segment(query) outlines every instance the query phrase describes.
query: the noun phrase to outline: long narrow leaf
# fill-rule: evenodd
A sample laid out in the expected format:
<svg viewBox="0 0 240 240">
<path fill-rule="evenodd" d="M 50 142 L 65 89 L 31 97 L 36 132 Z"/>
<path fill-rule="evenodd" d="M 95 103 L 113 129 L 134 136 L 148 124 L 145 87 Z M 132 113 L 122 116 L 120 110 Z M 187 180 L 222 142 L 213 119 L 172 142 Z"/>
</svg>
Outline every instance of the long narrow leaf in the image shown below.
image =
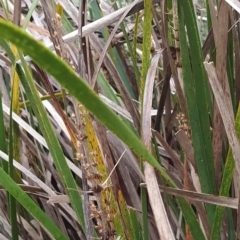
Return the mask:
<svg viewBox="0 0 240 240">
<path fill-rule="evenodd" d="M 231 148 L 228 153 L 223 173 L 222 181 L 219 194 L 221 196 L 228 196 L 230 187 L 231 185 L 235 164 Z M 215 214 L 213 227 L 211 235 L 211 240 L 217 240 L 221 237 L 220 236 L 221 225 L 224 213 L 225 208 L 220 206 L 217 206 Z M 240 137 L 240 106 L 238 109 L 235 122 L 235 128 L 239 139 Z"/>
<path fill-rule="evenodd" d="M 17 66 L 17 71 L 23 85 L 32 107 L 37 118 L 42 132 L 44 136 L 49 147 L 49 150 L 52 156 L 58 172 L 68 193 L 70 199 L 74 209 L 75 210 L 82 228 L 85 230 L 85 226 L 84 221 L 82 205 L 82 199 L 79 193 L 76 182 L 74 180 L 71 172 L 68 166 L 64 156 L 63 152 L 55 134 L 53 130 L 49 119 L 48 118 L 37 91 L 30 73 L 23 71 L 19 64 Z M 25 70 L 28 71 L 28 70 L 25 66 Z"/>
<path fill-rule="evenodd" d="M 49 233 L 56 239 L 61 240 L 66 240 L 68 239 L 56 226 L 47 216 L 37 205 L 10 177 L 6 173 L 1 167 L 0 169 L 0 184 L 18 201 L 32 216 L 36 218 Z"/>
<path fill-rule="evenodd" d="M 183 21 L 183 17 L 187 28 L 187 33 L 189 45 L 189 52 L 191 60 L 191 65 L 184 69 L 186 73 L 192 69 L 192 78 L 186 77 L 185 78 L 188 82 L 185 84 L 190 84 L 191 88 L 188 89 L 191 96 L 195 98 L 195 105 L 187 110 L 191 113 L 195 111 L 197 115 L 195 116 L 191 115 L 190 121 L 192 133 L 193 143 L 196 161 L 198 169 L 201 186 L 203 192 L 215 194 L 216 191 L 215 178 L 213 156 L 209 118 L 208 113 L 208 108 L 210 104 L 208 101 L 207 92 L 208 90 L 206 86 L 207 82 L 206 74 L 204 68 L 199 35 L 195 15 L 195 13 L 192 1 L 188 0 L 186 1 L 179 1 L 179 6 L 182 10 L 182 13 L 179 17 L 179 21 Z M 211 223 L 213 222 L 215 206 L 206 205 L 207 212 Z M 180 37 L 185 38 L 185 29 L 182 22 L 182 29 L 179 31 Z"/>
</svg>

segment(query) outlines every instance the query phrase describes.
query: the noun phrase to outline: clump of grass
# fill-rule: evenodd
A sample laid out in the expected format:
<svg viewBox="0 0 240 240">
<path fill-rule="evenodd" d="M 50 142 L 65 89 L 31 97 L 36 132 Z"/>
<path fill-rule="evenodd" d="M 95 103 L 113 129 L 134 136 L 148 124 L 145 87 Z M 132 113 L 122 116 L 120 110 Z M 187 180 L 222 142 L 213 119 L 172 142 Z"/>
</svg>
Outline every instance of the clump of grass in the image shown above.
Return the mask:
<svg viewBox="0 0 240 240">
<path fill-rule="evenodd" d="M 19 1 L 0 1 L 0 50 L 0 93 L 0 153 L 1 163 L 0 170 L 1 238 L 12 239 L 198 239 L 238 239 L 239 233 L 237 211 L 238 207 L 239 135 L 239 114 L 237 110 L 240 95 L 238 85 L 239 35 L 234 11 L 229 11 L 230 7 L 237 11 L 237 7 L 230 1 L 224 1 L 216 5 L 211 0 L 195 2 L 191 0 L 145 1 L 120 2 L 92 1 Z"/>
</svg>

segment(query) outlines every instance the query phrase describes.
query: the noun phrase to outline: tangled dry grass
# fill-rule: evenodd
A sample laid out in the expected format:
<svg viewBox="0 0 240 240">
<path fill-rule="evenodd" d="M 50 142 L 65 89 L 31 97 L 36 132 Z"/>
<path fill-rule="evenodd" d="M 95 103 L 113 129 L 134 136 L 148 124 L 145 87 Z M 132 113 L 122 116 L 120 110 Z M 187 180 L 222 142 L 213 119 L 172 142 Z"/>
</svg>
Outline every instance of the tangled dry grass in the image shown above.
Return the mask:
<svg viewBox="0 0 240 240">
<path fill-rule="evenodd" d="M 239 4 L 230 0 L 221 0 L 217 6 L 214 1 L 170 1 L 164 0 L 123 2 L 62 0 L 54 1 L 9 0 L 0 2 L 0 89 L 1 97 L 0 120 L 0 156 L 2 163 L 0 201 L 0 239 L 119 239 L 238 239 L 239 235 L 239 141 L 239 115 L 238 111 L 239 93 L 239 29 L 238 18 Z M 66 65 L 38 45 L 39 49 L 24 45 L 25 38 L 19 39 L 25 34 L 16 31 L 16 43 L 11 33 L 4 32 L 4 27 L 11 29 L 11 25 L 3 25 L 7 20 L 26 31 L 36 42 L 41 42 L 68 65 Z M 80 78 L 70 78 L 72 72 Z M 102 107 L 103 101 L 108 108 Z M 4 172 L 12 178 L 9 180 Z"/>
</svg>

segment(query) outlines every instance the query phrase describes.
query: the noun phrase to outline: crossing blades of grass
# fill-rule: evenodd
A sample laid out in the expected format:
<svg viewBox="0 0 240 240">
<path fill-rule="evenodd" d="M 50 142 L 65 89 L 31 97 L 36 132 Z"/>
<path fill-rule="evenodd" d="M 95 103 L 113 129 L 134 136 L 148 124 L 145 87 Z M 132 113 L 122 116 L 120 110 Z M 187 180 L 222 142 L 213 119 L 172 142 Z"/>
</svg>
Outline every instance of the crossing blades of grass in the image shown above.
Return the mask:
<svg viewBox="0 0 240 240">
<path fill-rule="evenodd" d="M 103 103 L 93 90 L 89 88 L 87 84 L 75 74 L 71 68 L 59 58 L 46 48 L 40 43 L 35 41 L 28 35 L 24 32 L 10 24 L 4 21 L 0 20 L 1 36 L 12 42 L 20 48 L 40 65 L 44 69 L 52 75 L 64 87 L 86 107 L 91 112 L 107 127 L 117 135 L 122 140 L 138 155 L 142 157 L 161 172 L 168 182 L 172 181 L 156 160 L 143 145 L 134 133 L 127 128 L 122 122 L 118 116 Z"/>
<path fill-rule="evenodd" d="M 93 90 L 89 88 L 87 84 L 75 74 L 71 68 L 58 57 L 40 43 L 33 39 L 23 31 L 8 23 L 0 19 L 1 37 L 13 43 L 18 47 L 23 50 L 24 53 L 29 55 L 32 59 L 56 79 L 61 85 L 67 89 L 69 93 L 73 96 L 87 108 L 91 112 L 110 130 L 124 142 L 138 155 L 158 170 L 167 183 L 171 186 L 176 188 L 176 186 L 172 180 L 165 171 L 137 137 L 121 120 L 118 116 L 103 103 Z M 200 240 L 205 239 L 202 231 L 193 210 L 185 200 L 181 199 L 179 202 L 181 208 L 185 215 L 185 219 L 190 227 L 193 237 Z"/>
<path fill-rule="evenodd" d="M 223 173 L 222 181 L 219 194 L 221 196 L 228 196 L 230 187 L 231 185 L 235 164 L 231 148 L 228 153 Z M 221 225 L 224 213 L 225 208 L 220 206 L 217 206 L 215 214 L 213 227 L 211 235 L 211 240 L 217 240 L 221 237 L 220 236 Z M 240 139 L 240 108 L 238 108 L 238 109 L 235 122 L 235 127 L 238 138 Z"/>
<path fill-rule="evenodd" d="M 53 130 L 49 119 L 48 118 L 37 91 L 30 73 L 26 65 L 24 68 L 25 72 L 23 70 L 20 65 L 17 65 L 17 71 L 25 90 L 26 94 L 28 97 L 32 108 L 37 118 L 42 132 L 49 147 L 49 150 L 52 156 L 58 172 L 65 187 L 68 193 L 69 197 L 77 216 L 78 216 L 79 222 L 83 229 L 85 229 L 85 225 L 84 221 L 82 205 L 82 199 L 78 190 L 77 185 L 68 166 L 64 156 L 63 152 L 55 134 Z"/>
<path fill-rule="evenodd" d="M 62 240 L 66 240 L 68 239 L 56 226 L 47 216 L 37 205 L 11 178 L 1 167 L 0 169 L 0 184 L 18 201 L 32 216 L 36 218 L 39 222 L 54 238 L 55 239 Z"/>
</svg>

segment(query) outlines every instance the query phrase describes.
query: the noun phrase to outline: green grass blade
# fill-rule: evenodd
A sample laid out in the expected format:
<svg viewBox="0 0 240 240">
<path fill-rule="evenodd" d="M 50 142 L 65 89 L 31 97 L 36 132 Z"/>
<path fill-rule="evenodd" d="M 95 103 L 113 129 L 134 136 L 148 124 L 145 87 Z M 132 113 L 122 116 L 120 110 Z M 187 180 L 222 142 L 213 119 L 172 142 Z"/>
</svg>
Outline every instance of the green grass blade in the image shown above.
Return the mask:
<svg viewBox="0 0 240 240">
<path fill-rule="evenodd" d="M 224 169 L 223 174 L 222 180 L 219 193 L 220 196 L 228 196 L 232 180 L 235 164 L 231 148 L 228 153 Z M 214 218 L 214 222 L 213 227 L 211 234 L 211 240 L 217 240 L 220 238 L 220 234 L 221 226 L 224 214 L 224 212 L 225 208 L 223 207 L 217 206 L 216 211 Z M 236 132 L 239 139 L 240 139 L 240 108 L 239 106 L 237 113 L 235 123 Z"/>
<path fill-rule="evenodd" d="M 5 50 L 8 56 L 12 63 L 13 62 L 15 61 L 15 57 L 11 49 L 11 48 L 7 42 L 8 41 L 3 40 L 5 39 L 0 38 L 0 44 Z"/>
<path fill-rule="evenodd" d="M 132 224 L 133 224 L 134 234 L 134 240 L 143 240 L 142 233 L 142 229 L 138 219 L 136 215 L 137 215 L 135 211 L 131 210 L 129 210 L 129 212 Z"/>
<path fill-rule="evenodd" d="M 234 54 L 233 39 L 232 32 L 230 32 L 229 35 L 228 45 L 227 66 L 227 71 L 229 83 L 230 90 L 232 103 L 233 108 L 234 112 L 234 114 L 236 114 L 237 108 L 235 96 L 235 90 L 234 67 Z"/>
<path fill-rule="evenodd" d="M 62 240 L 66 240 L 69 239 L 65 236 L 63 234 L 56 226 L 47 216 L 36 204 L 11 178 L 1 167 L 0 170 L 0 183 L 17 201 L 34 217 L 38 220 L 41 224 L 55 239 Z"/>
<path fill-rule="evenodd" d="M 0 91 L 0 150 L 4 152 L 5 153 L 7 153 L 7 146 L 5 130 L 4 123 L 4 116 L 2 106 L 2 96 Z M 8 164 L 4 161 L 1 162 L 1 167 L 3 168 L 6 173 L 8 169 Z"/>
<path fill-rule="evenodd" d="M 191 232 L 193 239 L 201 240 L 205 240 L 205 237 L 201 229 L 200 228 L 198 221 L 196 220 L 196 216 L 194 213 L 192 207 L 186 208 L 186 200 L 183 198 L 178 198 L 178 202 L 182 210 L 184 218 Z"/>
<path fill-rule="evenodd" d="M 187 99 L 189 116 L 192 135 L 194 150 L 202 191 L 206 193 L 212 194 L 216 193 L 215 177 L 212 146 L 208 108 L 210 104 L 208 100 L 207 89 L 206 85 L 207 81 L 205 70 L 203 64 L 203 59 L 200 42 L 193 4 L 191 0 L 179 1 L 179 12 L 179 30 L 180 42 L 182 53 L 183 69 L 185 93 Z M 206 208 L 209 218 L 211 224 L 213 222 L 215 207 L 210 205 L 206 204 Z M 187 32 L 189 47 L 189 54 L 187 43 L 186 34 L 184 26 L 184 19 L 187 28 Z M 190 73 L 192 68 L 192 74 Z M 194 103 L 194 106 L 191 104 Z"/>
<path fill-rule="evenodd" d="M 231 209 L 227 208 L 226 210 L 227 214 L 227 218 L 228 232 L 228 240 L 236 240 L 235 229 L 235 224 L 233 214 L 233 209 Z"/>
<path fill-rule="evenodd" d="M 16 201 L 13 196 L 8 194 L 8 210 L 9 212 L 11 225 L 12 237 L 13 240 L 18 240 L 18 233 L 17 214 L 17 210 Z M 14 178 L 13 156 L 14 152 L 14 142 L 13 129 L 12 110 L 12 103 L 11 106 L 10 118 L 9 135 L 9 152 L 8 171 L 9 177 Z"/>
<path fill-rule="evenodd" d="M 28 24 L 30 21 L 32 15 L 35 9 L 36 8 L 39 1 L 40 0 L 34 0 L 32 3 L 32 4 L 27 14 L 22 27 L 24 29 L 26 29 Z"/>
<path fill-rule="evenodd" d="M 11 99 L 10 114 L 9 133 L 9 142 L 8 146 L 9 152 L 8 171 L 7 172 L 9 176 L 13 179 L 15 179 L 14 174 L 13 160 L 15 153 L 17 157 L 17 154 L 18 150 L 17 141 L 15 133 L 15 128 L 18 125 L 14 123 L 12 119 L 12 112 L 14 108 L 14 100 L 13 102 L 15 92 L 14 89 L 13 83 L 12 86 L 12 94 Z M 10 194 L 8 194 L 8 209 L 10 217 L 11 226 L 12 238 L 14 240 L 18 240 L 18 232 L 17 213 L 16 199 Z"/>
<path fill-rule="evenodd" d="M 49 119 L 48 118 L 39 96 L 33 80 L 27 66 L 24 67 L 25 73 L 19 64 L 17 67 L 17 71 L 25 90 L 36 117 L 37 117 L 41 130 L 46 141 L 49 147 L 49 150 L 52 156 L 58 172 L 64 185 L 77 216 L 81 225 L 84 230 L 85 226 L 82 205 L 82 199 L 78 190 L 77 185 L 68 166 L 61 147 L 53 130 Z"/>
<path fill-rule="evenodd" d="M 18 116 L 20 113 L 19 107 L 20 89 L 19 87 L 20 81 L 16 71 L 15 70 L 15 62 L 13 62 L 12 65 L 11 70 L 12 74 L 11 81 L 11 105 L 12 111 L 15 112 Z M 12 127 L 12 133 L 10 130 L 10 134 L 12 134 L 11 139 L 12 142 L 13 158 L 19 162 L 20 160 L 20 145 L 19 126 L 15 122 L 11 122 L 10 126 Z M 12 162 L 9 161 L 9 169 L 10 167 L 12 172 L 13 170 L 13 175 L 9 174 L 17 183 L 21 183 L 21 179 L 20 174 L 18 171 L 14 171 L 13 169 Z M 17 59 L 19 54 L 15 46 L 11 46 L 12 51 Z M 9 157 L 11 153 L 11 149 L 9 155 Z"/>
<path fill-rule="evenodd" d="M 152 1 L 146 0 L 144 0 L 144 13 L 143 32 L 143 48 L 142 67 L 141 80 L 140 95 L 141 103 L 142 101 L 144 90 L 146 79 L 146 78 L 150 63 L 151 38 L 152 24 Z"/>
</svg>

